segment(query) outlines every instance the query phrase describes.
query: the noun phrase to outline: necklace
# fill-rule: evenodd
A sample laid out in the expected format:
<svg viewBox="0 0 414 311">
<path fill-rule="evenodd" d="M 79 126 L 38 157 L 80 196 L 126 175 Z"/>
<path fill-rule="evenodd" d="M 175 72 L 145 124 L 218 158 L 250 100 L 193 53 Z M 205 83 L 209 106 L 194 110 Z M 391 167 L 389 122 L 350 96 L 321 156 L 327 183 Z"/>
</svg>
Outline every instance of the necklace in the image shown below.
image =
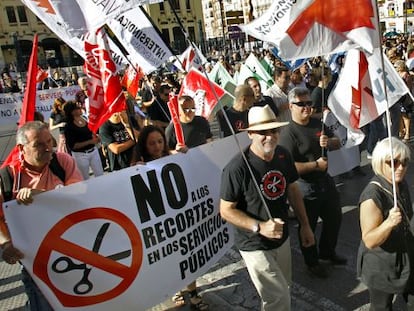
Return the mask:
<svg viewBox="0 0 414 311">
<path fill-rule="evenodd" d="M 78 125 L 83 125 L 84 123 L 85 122 L 81 119 L 80 119 L 76 121 Z"/>
</svg>

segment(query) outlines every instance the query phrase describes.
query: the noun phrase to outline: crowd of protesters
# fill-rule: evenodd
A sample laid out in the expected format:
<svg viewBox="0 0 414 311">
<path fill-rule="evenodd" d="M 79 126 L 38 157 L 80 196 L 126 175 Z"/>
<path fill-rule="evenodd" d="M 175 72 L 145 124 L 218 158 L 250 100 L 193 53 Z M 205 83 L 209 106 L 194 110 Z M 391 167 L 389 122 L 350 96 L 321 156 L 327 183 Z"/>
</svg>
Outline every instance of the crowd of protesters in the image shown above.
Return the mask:
<svg viewBox="0 0 414 311">
<path fill-rule="evenodd" d="M 306 235 L 301 236 L 301 248 L 309 273 L 316 278 L 326 278 L 330 275 L 319 263 L 322 259 L 333 265 L 345 265 L 348 258 L 338 255 L 335 250 L 341 223 L 339 196 L 332 179 L 327 172 L 328 163 L 326 149 L 335 150 L 339 145 L 333 133 L 326 132 L 319 136 L 322 116 L 327 109 L 327 99 L 343 65 L 344 55 L 339 56 L 331 65 L 321 57 L 312 58 L 293 71 L 267 50 L 254 49 L 252 53 L 266 65 L 274 80 L 274 85 L 263 91 L 256 77 L 249 77 L 235 88 L 233 106 L 222 110 L 210 120 L 217 120 L 220 127 L 220 138 L 242 131 L 247 131 L 252 142 L 248 155 L 260 169 L 260 173 L 267 174 L 266 163 L 273 163 L 275 154 L 284 154 L 289 161 L 286 175 L 290 182 L 286 185 L 287 196 L 278 202 L 287 210 L 286 199 L 293 201 L 300 212 L 301 225 L 299 231 L 306 229 Z M 101 176 L 106 168 L 109 172 L 157 159 L 176 152 L 186 153 L 188 149 L 211 141 L 213 137 L 208 120 L 195 115 L 195 102 L 190 96 L 181 96 L 178 100 L 179 120 L 183 129 L 186 144 L 182 145 L 177 141 L 168 106 L 170 95 L 178 93 L 183 74 L 167 73 L 156 73 L 143 77 L 137 95 L 125 92 L 128 109 L 113 114 L 101 127 L 97 134 L 88 129 L 88 115 L 87 78 L 74 72 L 69 75 L 63 70 L 55 69 L 50 72 L 48 78 L 38 84 L 38 89 L 79 85 L 80 90 L 74 98 L 59 98 L 55 100 L 50 118 L 45 126 L 52 130 L 59 129 L 59 139 L 56 144 L 57 150 L 72 156 L 73 160 L 79 171 L 76 175 L 77 180 L 89 178 L 91 170 L 95 176 Z M 264 310 L 269 310 L 279 303 L 268 297 L 263 285 L 269 284 L 261 280 L 263 272 L 251 263 L 251 251 L 260 251 L 262 255 L 283 247 L 289 249 L 289 244 L 258 241 L 258 236 L 273 239 L 275 231 L 286 240 L 284 221 L 288 210 L 276 215 L 281 217 L 279 225 L 269 224 L 265 216 L 245 202 L 250 215 L 246 218 L 239 201 L 243 196 L 250 197 L 251 193 L 243 193 L 243 179 L 236 186 L 238 175 L 233 179 L 234 169 L 244 169 L 240 158 L 237 167 L 227 167 L 224 175 L 225 185 L 222 189 L 223 200 L 221 208 L 225 218 L 240 229 L 237 234 L 242 234 L 241 246 L 254 240 L 255 246 L 240 248 L 244 259 L 253 268 L 249 272 L 261 296 Z M 384 51 L 410 89 L 414 87 L 412 73 L 414 62 L 409 61 L 414 51 L 414 40 L 397 39 L 384 41 Z M 218 61 L 232 75 L 236 75 L 240 65 L 249 53 L 242 48 L 238 51 L 224 52 L 213 51 L 205 68 L 208 72 Z M 397 135 L 405 144 L 410 142 L 410 126 L 413 104 L 409 96 L 405 96 L 397 105 Z M 52 148 L 44 126 L 37 123 L 32 127 L 24 128 L 18 133 L 22 150 L 29 152 L 30 139 L 43 139 Z M 378 141 L 385 139 L 385 127 L 382 115 L 364 129 L 367 135 L 367 150 L 370 157 Z M 173 298 L 177 305 L 184 304 L 184 294 L 189 294 L 191 303 L 196 310 L 205 310 L 209 309 L 197 292 L 196 283 L 191 283 L 188 288 L 176 294 Z M 15 263 L 22 255 L 18 250 L 14 249 L 9 236 L 3 235 L 2 245 L 9 263 Z M 2 71 L 1 92 L 21 92 L 17 84 L 8 71 Z M 319 216 L 323 221 L 322 233 L 319 240 L 310 236 L 315 230 Z M 31 202 L 34 192 L 24 190 L 28 193 L 16 194 L 21 202 Z M 281 275 L 282 295 L 289 291 L 290 278 Z M 262 119 L 274 126 L 258 126 L 254 121 L 260 119 L 262 113 L 268 114 Z M 290 298 L 285 296 L 283 310 L 290 310 Z M 299 190 L 304 196 L 304 202 L 293 197 Z M 404 167 L 403 158 L 394 164 Z M 377 213 L 378 221 L 388 218 Z M 289 271 L 290 267 L 290 256 L 285 263 Z M 36 163 L 29 163 L 36 172 Z M 46 158 L 41 164 L 47 163 L 52 159 Z M 24 140 L 28 133 L 35 135 Z M 268 152 L 272 154 L 271 159 L 267 159 Z M 256 156 L 262 157 L 262 161 L 257 161 Z M 277 259 L 271 264 L 278 265 Z M 379 291 L 371 291 L 377 296 Z M 295 189 L 289 195 L 289 189 Z M 393 227 L 398 226 L 394 220 Z"/>
</svg>

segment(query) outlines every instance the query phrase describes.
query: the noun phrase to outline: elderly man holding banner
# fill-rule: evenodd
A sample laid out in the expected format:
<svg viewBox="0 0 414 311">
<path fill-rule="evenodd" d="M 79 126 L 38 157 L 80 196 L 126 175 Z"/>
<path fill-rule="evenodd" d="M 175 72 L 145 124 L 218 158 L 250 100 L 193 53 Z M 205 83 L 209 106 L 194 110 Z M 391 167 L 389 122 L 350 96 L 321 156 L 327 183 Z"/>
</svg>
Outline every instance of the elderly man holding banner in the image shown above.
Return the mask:
<svg viewBox="0 0 414 311">
<path fill-rule="evenodd" d="M 222 175 L 220 211 L 223 218 L 236 226 L 235 242 L 245 262 L 251 278 L 262 300 L 262 310 L 291 310 L 289 286 L 291 282 L 291 262 L 290 241 L 288 235 L 288 209 L 287 198 L 295 211 L 301 226 L 300 234 L 302 242 L 307 246 L 314 245 L 314 238 L 307 217 L 299 187 L 296 182 L 298 174 L 291 156 L 286 149 L 278 145 L 280 127 L 287 125 L 287 122 L 278 122 L 275 115 L 268 105 L 262 107 L 251 107 L 248 116 L 249 126 L 246 130 L 252 142 L 248 148 L 236 157 L 225 167 Z"/>
<path fill-rule="evenodd" d="M 77 167 L 74 159 L 69 155 L 65 153 L 53 154 L 52 136 L 48 128 L 48 125 L 39 121 L 32 121 L 24 124 L 18 131 L 16 136 L 16 140 L 22 162 L 20 163 L 13 163 L 9 166 L 5 168 L 10 176 L 7 181 L 11 181 L 12 190 L 11 197 L 7 197 L 9 192 L 6 188 L 6 175 L 1 174 L 0 187 L 0 203 L 13 199 L 20 203 L 27 205 L 33 202 L 34 195 L 46 191 L 81 181 L 82 176 Z M 39 289 L 25 269 L 24 267 L 22 270 L 22 280 L 24 284 L 26 292 L 29 298 L 28 303 L 31 311 L 42 311 L 53 310 Z M 11 239 L 8 228 L 1 209 L 0 228 L 0 245 L 2 249 L 2 258 L 9 264 L 15 264 L 25 256 L 19 249 L 15 248 Z"/>
</svg>

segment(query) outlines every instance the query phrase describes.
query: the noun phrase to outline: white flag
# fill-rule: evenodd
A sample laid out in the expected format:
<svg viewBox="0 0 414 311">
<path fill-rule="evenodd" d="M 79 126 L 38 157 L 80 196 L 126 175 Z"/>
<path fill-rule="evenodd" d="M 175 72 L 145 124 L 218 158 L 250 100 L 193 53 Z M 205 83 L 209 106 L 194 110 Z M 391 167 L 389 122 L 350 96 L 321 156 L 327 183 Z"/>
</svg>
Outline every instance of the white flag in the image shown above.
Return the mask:
<svg viewBox="0 0 414 311">
<path fill-rule="evenodd" d="M 194 67 L 196 69 L 200 71 L 204 71 L 203 64 L 207 62 L 207 60 L 202 53 L 196 46 L 195 50 L 191 45 L 177 58 L 180 59 L 174 62 L 174 66 L 178 68 L 179 70 L 189 72 L 190 69 Z"/>
<path fill-rule="evenodd" d="M 56 24 L 55 27 L 61 27 L 73 35 L 79 35 L 84 34 L 90 31 L 95 31 L 115 17 L 122 13 L 143 4 L 162 2 L 159 0 L 122 0 L 100 1 L 72 0 L 47 0 L 42 1 L 36 0 L 22 0 L 37 16 L 46 14 L 54 15 Z"/>
<path fill-rule="evenodd" d="M 328 0 L 307 0 L 297 1 L 289 0 L 287 1 L 274 1 L 271 7 L 261 16 L 249 24 L 239 27 L 246 33 L 256 38 L 276 45 L 280 52 L 280 57 L 286 60 L 318 56 L 351 49 L 354 45 L 359 45 L 370 53 L 379 45 L 378 29 L 376 16 L 375 1 L 371 0 L 350 0 L 346 1 Z"/>
<path fill-rule="evenodd" d="M 358 50 L 352 50 L 347 53 L 344 67 L 341 72 L 338 80 L 328 99 L 328 106 L 342 124 L 350 129 L 357 129 L 369 123 L 385 112 L 387 108 L 393 106 L 398 100 L 398 99 L 409 91 L 407 87 L 385 55 L 384 54 L 386 88 L 388 104 L 385 97 L 383 73 L 380 51 L 378 47 L 370 57 Z"/>
<path fill-rule="evenodd" d="M 67 24 L 62 24 L 60 18 L 50 3 L 45 1 L 41 2 L 39 1 L 25 0 L 21 0 L 38 18 L 42 20 L 45 25 L 53 32 L 73 50 L 78 54 L 84 59 L 85 59 L 84 43 L 85 39 L 85 35 L 73 35 L 68 27 L 64 26 Z M 124 68 L 128 63 L 125 57 L 116 45 L 109 39 L 108 41 L 113 59 L 116 65 L 118 70 Z M 66 0 L 70 3 L 73 0 Z"/>
<path fill-rule="evenodd" d="M 107 23 L 120 42 L 128 52 L 131 63 L 137 63 L 142 69 L 147 74 L 155 70 L 169 59 L 173 54 L 169 47 L 163 40 L 146 15 L 142 10 L 140 6 L 124 13 Z"/>
</svg>

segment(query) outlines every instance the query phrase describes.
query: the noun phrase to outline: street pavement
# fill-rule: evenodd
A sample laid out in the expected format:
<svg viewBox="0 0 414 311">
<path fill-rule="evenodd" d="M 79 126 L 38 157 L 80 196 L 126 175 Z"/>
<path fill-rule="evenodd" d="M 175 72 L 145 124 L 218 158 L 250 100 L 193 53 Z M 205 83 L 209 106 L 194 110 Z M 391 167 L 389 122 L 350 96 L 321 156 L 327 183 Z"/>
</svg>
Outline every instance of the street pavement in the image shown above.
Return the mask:
<svg viewBox="0 0 414 311">
<path fill-rule="evenodd" d="M 356 278 L 356 255 L 360 240 L 360 234 L 357 204 L 360 193 L 372 175 L 371 167 L 364 151 L 361 156 L 361 170 L 364 175 L 356 174 L 335 177 L 338 189 L 341 194 L 341 200 L 343 215 L 343 220 L 337 249 L 338 253 L 348 259 L 347 265 L 341 267 L 326 265 L 329 271 L 329 279 L 318 279 L 313 277 L 308 273 L 301 254 L 297 237 L 297 224 L 295 219 L 291 219 L 290 227 L 292 252 L 293 282 L 291 289 L 292 297 L 292 310 L 299 311 L 327 310 L 332 311 L 369 310 L 369 299 L 367 289 Z M 243 262 L 239 254 L 235 249 L 231 249 L 223 258 L 204 275 L 196 280 L 200 293 L 209 305 L 211 311 L 253 311 L 260 310 L 260 300 L 251 282 Z M 10 266 L 0 260 L 0 310 L 22 310 L 27 299 L 20 278 L 18 265 Z M 165 302 L 146 311 L 178 310 L 182 311 L 191 310 L 189 306 L 175 307 L 170 297 L 164 297 Z M 404 310 L 401 298 L 397 298 L 394 309 L 397 311 Z M 414 167 L 411 162 L 407 178 L 410 182 L 414 177 Z M 414 199 L 414 185 L 409 186 Z"/>
</svg>

